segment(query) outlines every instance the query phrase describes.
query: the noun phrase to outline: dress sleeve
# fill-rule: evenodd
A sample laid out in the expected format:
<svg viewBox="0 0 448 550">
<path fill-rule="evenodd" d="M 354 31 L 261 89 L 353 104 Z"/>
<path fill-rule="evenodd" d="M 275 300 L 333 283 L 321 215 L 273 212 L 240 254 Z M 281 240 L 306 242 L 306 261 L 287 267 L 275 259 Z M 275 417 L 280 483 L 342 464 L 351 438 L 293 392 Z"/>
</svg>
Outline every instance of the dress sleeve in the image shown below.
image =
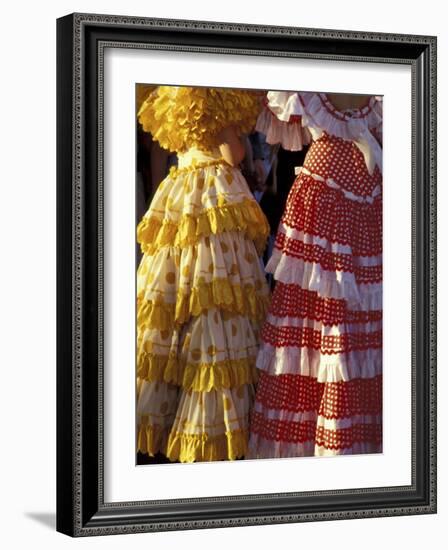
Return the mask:
<svg viewBox="0 0 448 550">
<path fill-rule="evenodd" d="M 308 131 L 303 125 L 302 118 L 304 114 L 303 105 L 299 92 L 279 92 L 269 91 L 265 99 L 265 106 L 258 118 L 256 126 L 256 130 L 264 134 L 268 143 L 272 145 L 279 144 L 285 149 L 291 151 L 297 151 L 302 149 L 304 145 L 309 145 L 311 137 Z"/>
</svg>

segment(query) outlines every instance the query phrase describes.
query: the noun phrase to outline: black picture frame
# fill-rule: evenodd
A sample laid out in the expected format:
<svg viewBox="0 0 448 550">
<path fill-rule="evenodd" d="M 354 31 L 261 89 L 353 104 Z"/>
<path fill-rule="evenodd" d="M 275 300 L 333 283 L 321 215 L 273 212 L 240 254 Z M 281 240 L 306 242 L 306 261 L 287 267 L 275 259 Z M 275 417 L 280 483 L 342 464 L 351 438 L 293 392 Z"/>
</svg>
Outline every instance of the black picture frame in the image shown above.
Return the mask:
<svg viewBox="0 0 448 550">
<path fill-rule="evenodd" d="M 57 20 L 57 417 L 57 531 L 73 536 L 83 536 L 184 529 L 189 529 L 431 513 L 436 513 L 436 37 L 222 23 L 86 14 L 72 14 Z M 102 89 L 104 48 L 111 44 L 115 47 L 168 49 L 172 51 L 191 51 L 329 59 L 411 65 L 412 72 L 412 279 L 412 484 L 407 486 L 292 493 L 152 501 L 132 502 L 104 503 L 102 424 L 103 388 L 103 276 Z"/>
</svg>

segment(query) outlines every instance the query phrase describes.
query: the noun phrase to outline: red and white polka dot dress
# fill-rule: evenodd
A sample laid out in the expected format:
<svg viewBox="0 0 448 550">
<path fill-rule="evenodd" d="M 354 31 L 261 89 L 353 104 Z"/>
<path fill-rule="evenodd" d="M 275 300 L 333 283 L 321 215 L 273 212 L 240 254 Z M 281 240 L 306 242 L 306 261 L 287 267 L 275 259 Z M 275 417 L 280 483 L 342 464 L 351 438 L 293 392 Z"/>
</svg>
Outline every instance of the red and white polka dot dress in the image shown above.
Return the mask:
<svg viewBox="0 0 448 550">
<path fill-rule="evenodd" d="M 262 343 L 256 363 L 261 372 L 251 419 L 250 458 L 369 453 L 382 452 L 382 193 L 381 150 L 378 141 L 370 130 L 381 131 L 381 102 L 373 96 L 364 109 L 340 112 L 335 109 L 324 94 L 296 94 L 300 101 L 300 114 L 314 139 L 288 198 L 287 205 L 277 233 L 274 252 L 266 269 L 274 274 L 276 283 L 269 312 L 262 330 Z"/>
</svg>

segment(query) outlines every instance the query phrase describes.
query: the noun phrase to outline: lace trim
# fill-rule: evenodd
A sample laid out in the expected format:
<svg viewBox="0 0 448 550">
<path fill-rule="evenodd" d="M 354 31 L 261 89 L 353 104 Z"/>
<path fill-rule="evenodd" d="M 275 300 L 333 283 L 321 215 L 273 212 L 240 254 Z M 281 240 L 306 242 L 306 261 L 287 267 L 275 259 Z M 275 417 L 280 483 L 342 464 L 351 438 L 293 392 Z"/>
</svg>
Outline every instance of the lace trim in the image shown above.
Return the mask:
<svg viewBox="0 0 448 550">
<path fill-rule="evenodd" d="M 323 105 L 327 111 L 337 118 L 341 119 L 346 121 L 352 118 L 364 118 L 369 115 L 372 110 L 374 102 L 376 101 L 376 97 L 370 97 L 367 105 L 363 106 L 362 108 L 350 109 L 342 111 L 338 110 L 330 101 L 325 93 L 318 93 Z"/>
</svg>

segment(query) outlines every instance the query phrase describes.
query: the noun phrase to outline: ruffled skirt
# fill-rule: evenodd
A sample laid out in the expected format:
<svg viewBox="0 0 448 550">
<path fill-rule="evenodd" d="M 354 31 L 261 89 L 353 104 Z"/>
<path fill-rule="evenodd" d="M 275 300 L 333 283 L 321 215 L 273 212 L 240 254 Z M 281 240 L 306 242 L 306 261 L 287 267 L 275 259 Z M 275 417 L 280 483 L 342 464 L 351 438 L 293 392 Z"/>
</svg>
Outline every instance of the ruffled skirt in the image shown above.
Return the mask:
<svg viewBox="0 0 448 550">
<path fill-rule="evenodd" d="M 260 374 L 252 416 L 248 457 L 257 458 L 368 453 L 382 452 L 382 200 L 379 192 L 357 196 L 352 192 L 304 169 L 294 183 L 276 239 L 274 253 L 267 267 L 277 280 L 266 321 L 262 329 L 260 350 L 257 359 Z M 371 190 L 378 189 L 378 182 L 372 181 Z"/>
<path fill-rule="evenodd" d="M 255 365 L 259 342 L 259 327 L 267 312 L 269 294 L 259 256 L 269 232 L 266 220 L 239 170 L 231 167 L 218 157 L 194 151 L 162 182 L 148 211 L 138 227 L 138 238 L 144 254 L 137 273 L 137 356 L 138 395 L 137 406 L 137 449 L 152 456 L 161 451 L 171 460 L 185 462 L 233 459 L 243 456 L 247 453 L 249 414 L 252 407 L 257 371 Z"/>
</svg>

